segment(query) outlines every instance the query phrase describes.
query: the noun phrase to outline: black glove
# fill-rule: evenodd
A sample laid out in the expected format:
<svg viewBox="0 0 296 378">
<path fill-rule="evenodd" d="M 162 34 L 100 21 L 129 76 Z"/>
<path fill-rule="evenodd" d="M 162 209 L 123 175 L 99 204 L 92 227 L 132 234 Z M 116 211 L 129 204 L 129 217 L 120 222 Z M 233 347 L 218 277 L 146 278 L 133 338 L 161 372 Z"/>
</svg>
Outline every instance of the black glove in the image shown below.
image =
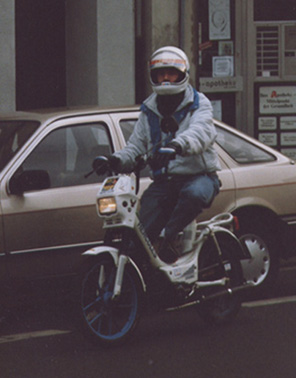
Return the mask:
<svg viewBox="0 0 296 378">
<path fill-rule="evenodd" d="M 118 173 L 120 172 L 121 163 L 121 159 L 114 155 L 110 155 L 112 156 L 108 156 L 109 167 L 110 167 L 113 172 Z"/>
<path fill-rule="evenodd" d="M 140 155 L 135 158 L 135 162 L 134 171 L 138 171 L 139 172 L 145 168 L 147 164 L 147 162 L 145 158 L 141 155 Z"/>
<path fill-rule="evenodd" d="M 108 170 L 112 170 L 113 172 L 117 173 L 121 170 L 120 169 L 121 160 L 117 157 L 113 155 L 109 156 L 97 156 L 94 160 L 92 166 L 94 171 L 99 175 L 104 175 Z"/>
<path fill-rule="evenodd" d="M 176 141 L 172 141 L 168 143 L 166 147 L 173 148 L 175 151 L 176 155 L 181 155 L 182 153 L 182 149 L 181 145 L 177 142 Z"/>
</svg>

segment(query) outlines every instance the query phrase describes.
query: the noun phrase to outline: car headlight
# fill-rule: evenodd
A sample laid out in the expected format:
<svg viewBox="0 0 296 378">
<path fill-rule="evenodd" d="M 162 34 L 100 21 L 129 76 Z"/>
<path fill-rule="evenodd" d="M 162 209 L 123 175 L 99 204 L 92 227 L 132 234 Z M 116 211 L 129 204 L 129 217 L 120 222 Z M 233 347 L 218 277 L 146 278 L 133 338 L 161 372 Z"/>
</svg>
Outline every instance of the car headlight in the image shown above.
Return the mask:
<svg viewBox="0 0 296 378">
<path fill-rule="evenodd" d="M 109 215 L 117 212 L 117 206 L 116 201 L 114 197 L 105 197 L 107 198 L 102 198 L 98 200 L 98 209 L 100 214 L 105 215 Z"/>
</svg>

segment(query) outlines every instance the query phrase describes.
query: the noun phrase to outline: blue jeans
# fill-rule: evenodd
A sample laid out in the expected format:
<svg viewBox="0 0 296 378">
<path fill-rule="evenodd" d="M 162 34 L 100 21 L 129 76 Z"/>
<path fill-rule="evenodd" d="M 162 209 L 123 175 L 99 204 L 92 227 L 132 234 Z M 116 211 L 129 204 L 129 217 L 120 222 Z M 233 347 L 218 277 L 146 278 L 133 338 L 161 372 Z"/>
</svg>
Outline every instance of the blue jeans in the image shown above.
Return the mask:
<svg viewBox="0 0 296 378">
<path fill-rule="evenodd" d="M 152 242 L 156 240 L 163 228 L 165 228 L 165 238 L 171 240 L 175 238 L 180 231 L 181 231 L 202 212 L 202 209 L 210 206 L 214 198 L 219 192 L 219 180 L 217 174 L 213 173 L 212 174 L 182 175 L 159 179 L 152 183 L 143 194 L 141 201 L 141 207 L 139 217 L 149 237 Z"/>
</svg>

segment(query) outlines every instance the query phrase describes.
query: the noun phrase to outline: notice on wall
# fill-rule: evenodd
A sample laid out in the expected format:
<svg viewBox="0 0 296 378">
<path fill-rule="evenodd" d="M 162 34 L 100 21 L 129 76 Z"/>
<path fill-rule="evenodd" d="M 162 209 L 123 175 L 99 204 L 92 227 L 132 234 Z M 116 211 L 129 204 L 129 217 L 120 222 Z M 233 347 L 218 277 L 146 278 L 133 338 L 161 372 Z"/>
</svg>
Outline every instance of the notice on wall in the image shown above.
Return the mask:
<svg viewBox="0 0 296 378">
<path fill-rule="evenodd" d="M 261 130 L 276 130 L 277 128 L 277 118 L 275 117 L 259 117 L 258 120 L 258 129 Z"/>
<path fill-rule="evenodd" d="M 211 102 L 213 109 L 213 117 L 218 120 L 222 121 L 222 101 L 220 100 L 211 100 Z"/>
<path fill-rule="evenodd" d="M 288 157 L 293 160 L 296 161 L 296 148 L 282 148 L 280 151 L 280 152 Z"/>
<path fill-rule="evenodd" d="M 280 129 L 285 130 L 296 130 L 296 116 L 282 116 L 284 117 L 280 117 Z"/>
<path fill-rule="evenodd" d="M 261 114 L 279 114 L 296 113 L 296 86 L 267 86 L 259 88 L 259 110 Z"/>
<path fill-rule="evenodd" d="M 216 56 L 212 58 L 213 62 L 213 77 L 232 77 L 234 74 L 234 63 L 233 56 Z"/>
<path fill-rule="evenodd" d="M 280 136 L 280 138 L 281 146 L 291 146 L 296 145 L 296 132 L 282 132 Z"/>
<path fill-rule="evenodd" d="M 271 146 L 273 147 L 277 145 L 277 134 L 275 133 L 259 133 L 259 141 L 269 146 Z"/>
<path fill-rule="evenodd" d="M 231 38 L 230 15 L 230 0 L 209 0 L 209 36 L 210 40 L 218 40 L 229 39 Z"/>
<path fill-rule="evenodd" d="M 218 52 L 219 56 L 232 56 L 234 52 L 233 43 L 233 41 L 219 41 L 218 44 Z"/>
</svg>

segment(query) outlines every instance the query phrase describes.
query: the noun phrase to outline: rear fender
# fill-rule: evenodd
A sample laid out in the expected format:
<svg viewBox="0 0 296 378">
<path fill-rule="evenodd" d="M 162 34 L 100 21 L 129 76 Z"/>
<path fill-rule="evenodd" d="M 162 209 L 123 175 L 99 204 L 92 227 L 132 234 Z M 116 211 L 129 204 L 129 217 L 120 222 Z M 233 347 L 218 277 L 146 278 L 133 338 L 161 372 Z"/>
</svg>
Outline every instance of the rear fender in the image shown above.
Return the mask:
<svg viewBox="0 0 296 378">
<path fill-rule="evenodd" d="M 235 234 L 234 234 L 229 230 L 223 227 L 219 227 L 219 226 L 214 228 L 215 234 L 219 242 L 219 238 L 223 238 L 223 240 L 229 240 L 236 243 L 238 247 L 237 249 L 239 256 L 240 260 L 250 259 L 252 257 L 251 256 L 248 250 L 242 246 L 241 242 L 239 240 L 236 236 Z"/>
</svg>

